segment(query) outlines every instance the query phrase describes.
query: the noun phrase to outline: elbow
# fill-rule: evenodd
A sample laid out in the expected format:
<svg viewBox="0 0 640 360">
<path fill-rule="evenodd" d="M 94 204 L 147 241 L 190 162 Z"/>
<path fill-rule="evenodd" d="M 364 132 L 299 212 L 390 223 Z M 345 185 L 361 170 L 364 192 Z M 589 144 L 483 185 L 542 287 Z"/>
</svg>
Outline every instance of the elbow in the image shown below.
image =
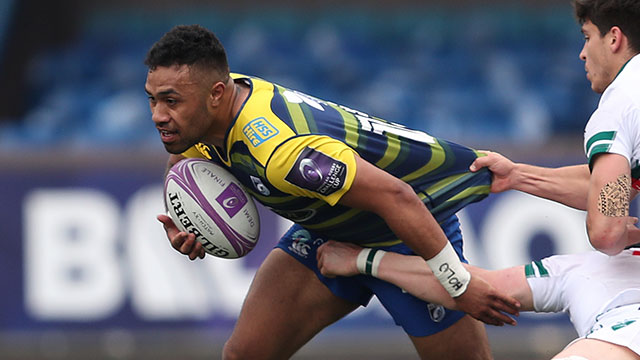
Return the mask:
<svg viewBox="0 0 640 360">
<path fill-rule="evenodd" d="M 625 232 L 625 228 L 620 229 L 620 226 L 600 226 L 592 224 L 588 222 L 587 225 L 587 231 L 591 245 L 597 250 L 610 256 L 618 254 L 624 249 L 625 243 L 624 238 Z"/>
<path fill-rule="evenodd" d="M 397 202 L 400 204 L 416 204 L 422 206 L 424 205 L 417 195 L 413 188 L 409 184 L 402 181 L 398 181 L 390 189 L 389 197 L 390 195 L 396 203 Z"/>
<path fill-rule="evenodd" d="M 411 186 L 403 181 L 397 181 L 389 185 L 383 190 L 376 194 L 376 197 L 381 201 L 378 201 L 379 206 L 373 211 L 382 217 L 388 220 L 402 215 L 404 210 L 411 209 L 414 213 L 417 206 L 424 207 L 424 205 Z"/>
<path fill-rule="evenodd" d="M 590 242 L 593 247 L 597 250 L 605 254 L 612 256 L 618 254 L 622 249 L 618 248 L 615 241 L 605 237 L 595 236 L 590 236 Z"/>
</svg>

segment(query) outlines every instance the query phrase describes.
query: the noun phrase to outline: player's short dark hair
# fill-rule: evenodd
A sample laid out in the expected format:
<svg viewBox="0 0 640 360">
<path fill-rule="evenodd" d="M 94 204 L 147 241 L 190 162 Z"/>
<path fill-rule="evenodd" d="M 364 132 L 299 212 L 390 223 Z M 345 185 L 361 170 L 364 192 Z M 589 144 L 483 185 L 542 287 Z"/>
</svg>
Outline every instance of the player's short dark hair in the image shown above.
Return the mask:
<svg viewBox="0 0 640 360">
<path fill-rule="evenodd" d="M 640 52 L 640 1 L 636 0 L 573 0 L 573 4 L 578 21 L 583 24 L 589 19 L 599 30 L 601 35 L 605 35 L 614 26 L 618 26 L 629 40 L 631 49 L 635 52 Z"/>
<path fill-rule="evenodd" d="M 159 67 L 169 67 L 175 65 L 182 65 L 202 67 L 206 69 L 215 69 L 222 75 L 227 75 L 229 71 L 228 63 L 224 47 L 214 33 L 199 25 L 180 25 L 174 27 L 160 38 L 148 51 L 144 63 L 149 69 L 153 70 Z"/>
</svg>

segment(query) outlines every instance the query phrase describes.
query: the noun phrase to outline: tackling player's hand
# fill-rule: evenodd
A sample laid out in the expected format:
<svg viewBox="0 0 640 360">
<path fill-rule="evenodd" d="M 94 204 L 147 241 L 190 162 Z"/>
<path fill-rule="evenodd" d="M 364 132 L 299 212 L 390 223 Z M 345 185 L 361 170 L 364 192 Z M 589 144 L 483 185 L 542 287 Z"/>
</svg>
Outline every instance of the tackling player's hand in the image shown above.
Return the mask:
<svg viewBox="0 0 640 360">
<path fill-rule="evenodd" d="M 489 169 L 492 173 L 492 177 L 491 192 L 496 193 L 512 189 L 512 179 L 516 166 L 517 165 L 510 160 L 499 153 L 488 151 L 479 151 L 487 156 L 477 157 L 470 167 L 471 172 L 475 172 L 485 167 Z"/>
<path fill-rule="evenodd" d="M 461 295 L 455 298 L 456 308 L 469 314 L 478 320 L 490 325 L 501 326 L 505 324 L 516 325 L 516 320 L 507 315 L 508 314 L 515 316 L 519 315 L 520 304 L 516 299 L 500 293 L 487 282 L 479 276 L 472 276 L 466 291 Z"/>
<path fill-rule="evenodd" d="M 362 248 L 362 247 L 353 244 L 338 242 L 330 240 L 318 248 L 316 257 L 317 259 L 318 267 L 322 275 L 329 277 L 342 276 L 351 276 L 359 274 L 357 267 L 357 257 Z"/>
<path fill-rule="evenodd" d="M 172 246 L 175 249 L 181 253 L 188 256 L 190 260 L 194 260 L 197 258 L 203 259 L 205 255 L 204 249 L 201 243 L 197 241 L 194 234 L 183 232 L 178 229 L 171 218 L 165 214 L 161 214 L 156 217 L 163 225 Z"/>
</svg>

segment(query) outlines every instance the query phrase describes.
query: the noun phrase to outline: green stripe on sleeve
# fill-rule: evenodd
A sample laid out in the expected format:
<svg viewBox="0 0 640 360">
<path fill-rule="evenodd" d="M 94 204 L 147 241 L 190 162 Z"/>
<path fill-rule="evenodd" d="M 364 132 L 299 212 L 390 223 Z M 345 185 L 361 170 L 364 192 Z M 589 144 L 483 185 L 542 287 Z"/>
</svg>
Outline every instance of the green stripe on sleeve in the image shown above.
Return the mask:
<svg viewBox="0 0 640 360">
<path fill-rule="evenodd" d="M 597 133 L 590 138 L 587 142 L 586 148 L 587 152 L 595 142 L 600 141 L 611 141 L 615 138 L 616 134 L 616 131 L 603 131 L 605 132 L 601 132 Z"/>
<path fill-rule="evenodd" d="M 525 266 L 525 275 L 527 278 L 534 277 L 535 277 L 535 272 L 531 263 L 526 265 Z"/>
<path fill-rule="evenodd" d="M 587 152 L 587 156 L 589 161 L 590 162 L 593 156 L 600 153 L 604 153 L 608 152 L 612 144 L 611 142 L 607 142 L 609 143 L 605 143 L 594 146 L 591 150 Z"/>
<path fill-rule="evenodd" d="M 546 269 L 543 265 L 541 261 L 534 261 L 534 263 L 536 266 L 539 272 L 541 277 L 548 277 L 549 275 L 548 271 Z"/>
</svg>

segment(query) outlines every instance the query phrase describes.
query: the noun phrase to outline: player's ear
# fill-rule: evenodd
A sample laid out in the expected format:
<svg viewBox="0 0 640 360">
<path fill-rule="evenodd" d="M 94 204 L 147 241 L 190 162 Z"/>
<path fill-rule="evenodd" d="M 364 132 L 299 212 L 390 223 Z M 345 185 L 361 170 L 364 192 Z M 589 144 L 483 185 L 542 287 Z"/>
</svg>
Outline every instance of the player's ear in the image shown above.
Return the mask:
<svg viewBox="0 0 640 360">
<path fill-rule="evenodd" d="M 613 26 L 609 31 L 609 46 L 612 52 L 616 53 L 624 48 L 622 48 L 623 44 L 623 40 L 626 40 L 626 37 L 622 31 L 618 26 Z"/>
<path fill-rule="evenodd" d="M 210 106 L 215 107 L 219 106 L 222 100 L 226 86 L 224 83 L 219 81 L 219 82 L 214 83 L 212 87 L 211 88 L 209 96 Z"/>
</svg>

